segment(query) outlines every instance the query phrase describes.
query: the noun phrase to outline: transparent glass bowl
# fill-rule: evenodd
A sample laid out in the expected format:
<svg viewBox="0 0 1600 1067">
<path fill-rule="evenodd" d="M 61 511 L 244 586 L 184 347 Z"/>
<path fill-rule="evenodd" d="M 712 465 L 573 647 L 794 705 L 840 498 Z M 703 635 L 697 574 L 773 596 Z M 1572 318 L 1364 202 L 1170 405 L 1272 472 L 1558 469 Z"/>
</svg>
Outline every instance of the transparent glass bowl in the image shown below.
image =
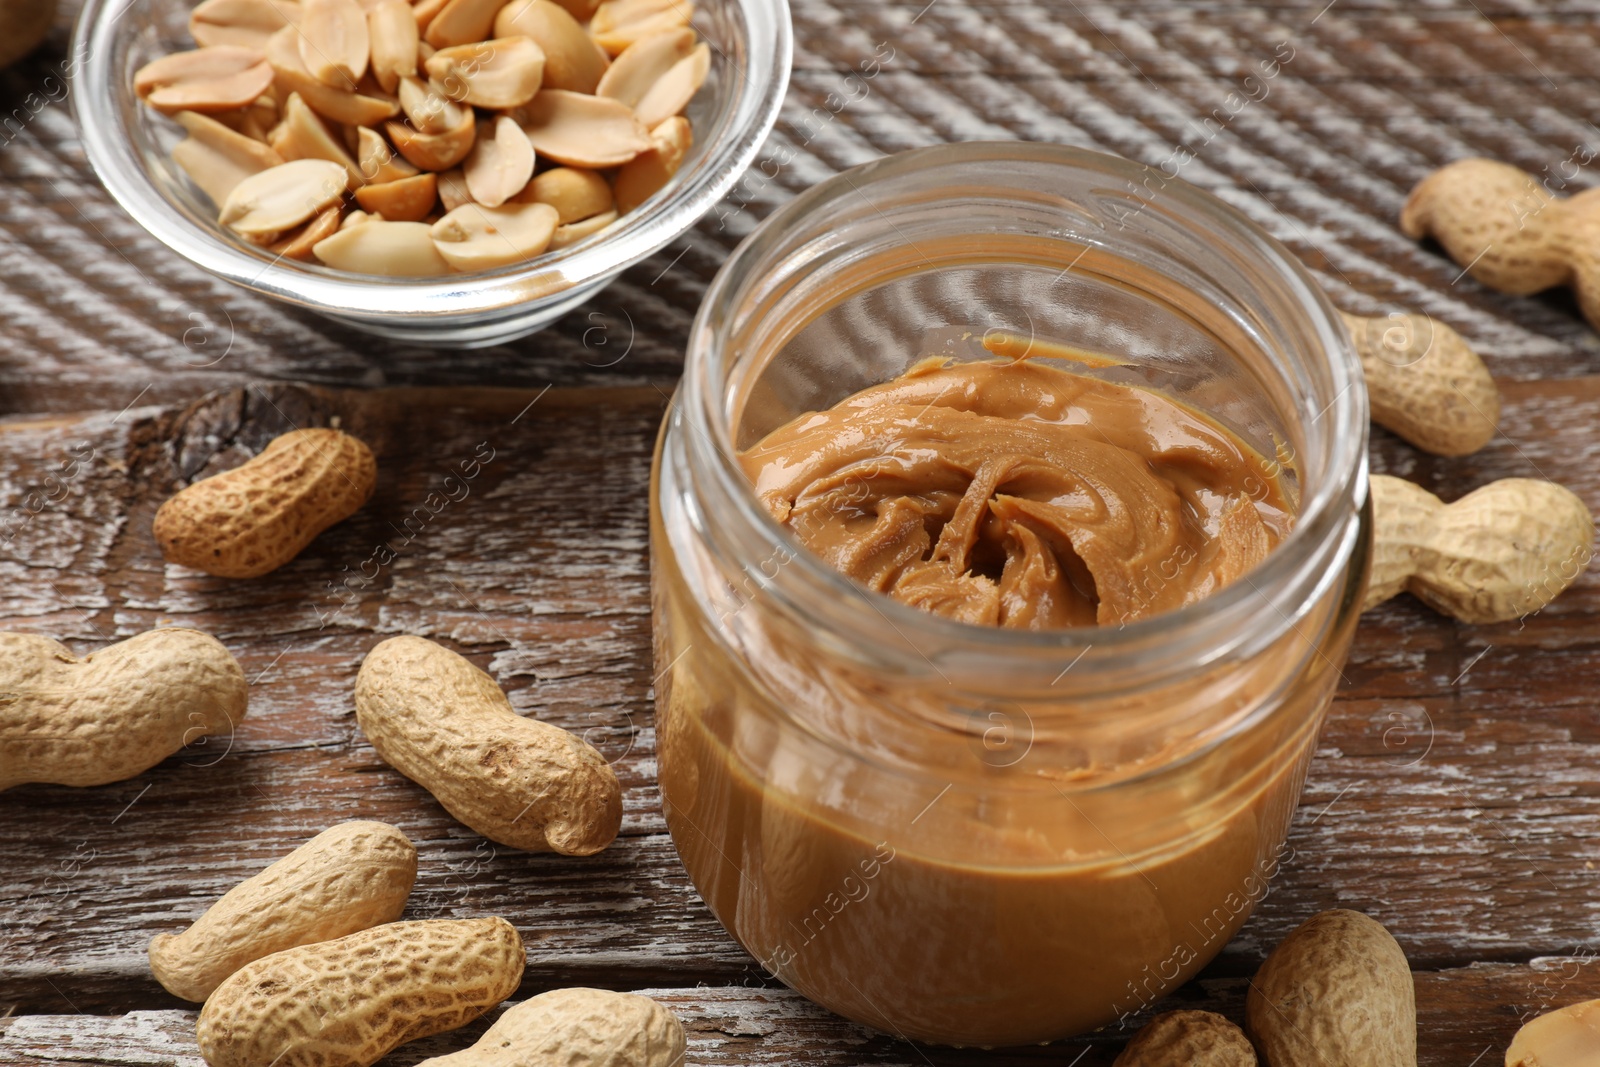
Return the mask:
<svg viewBox="0 0 1600 1067">
<path fill-rule="evenodd" d="M 73 55 L 82 58 L 73 102 L 87 156 L 110 193 L 133 218 L 167 246 L 204 269 L 265 296 L 321 313 L 369 333 L 404 342 L 463 347 L 500 343 L 542 329 L 596 293 L 625 269 L 647 258 L 695 225 L 741 177 L 773 126 L 787 86 L 792 54 L 792 28 L 786 0 L 699 0 L 693 25 L 713 50 L 710 76 L 689 109 L 696 144 L 668 188 L 600 234 L 517 267 L 429 279 L 403 279 L 345 274 L 316 264 L 284 261 L 232 237 L 217 224 L 212 203 L 170 160 L 169 151 L 183 135 L 175 123 L 141 104 L 132 88 L 135 71 L 157 56 L 194 46 L 186 28 L 192 0 L 85 0 L 74 37 Z"/>
</svg>

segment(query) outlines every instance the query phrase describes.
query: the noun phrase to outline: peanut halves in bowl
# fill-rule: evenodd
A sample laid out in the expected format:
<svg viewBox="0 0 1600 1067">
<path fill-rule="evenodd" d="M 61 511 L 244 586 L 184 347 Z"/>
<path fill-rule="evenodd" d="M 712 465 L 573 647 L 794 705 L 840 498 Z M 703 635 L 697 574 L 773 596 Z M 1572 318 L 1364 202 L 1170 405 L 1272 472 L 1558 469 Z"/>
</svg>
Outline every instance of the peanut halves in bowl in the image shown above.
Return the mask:
<svg viewBox="0 0 1600 1067">
<path fill-rule="evenodd" d="M 142 101 L 180 124 L 188 136 L 173 149 L 172 160 L 217 207 L 219 224 L 240 240 L 285 257 L 367 275 L 423 276 L 490 270 L 515 265 L 599 233 L 662 189 L 678 171 L 692 144 L 691 124 L 682 114 L 710 73 L 710 49 L 687 24 L 694 10 L 689 0 L 604 0 L 585 23 L 551 0 L 207 0 L 193 10 L 189 28 L 198 48 L 161 57 L 136 72 L 135 88 Z"/>
</svg>

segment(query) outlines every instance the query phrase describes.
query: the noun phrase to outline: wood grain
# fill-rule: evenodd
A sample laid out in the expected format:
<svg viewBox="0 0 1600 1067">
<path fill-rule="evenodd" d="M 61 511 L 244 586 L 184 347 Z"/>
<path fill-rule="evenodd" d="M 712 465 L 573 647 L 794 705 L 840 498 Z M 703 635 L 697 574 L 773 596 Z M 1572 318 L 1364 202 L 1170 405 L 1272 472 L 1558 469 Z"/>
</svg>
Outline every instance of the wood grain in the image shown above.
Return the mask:
<svg viewBox="0 0 1600 1067">
<path fill-rule="evenodd" d="M 662 1001 L 682 1019 L 689 1036 L 688 1062 L 707 1067 L 750 1067 L 803 1064 L 812 1067 L 956 1067 L 977 1063 L 990 1067 L 1054 1064 L 1078 1067 L 1108 1067 L 1140 1021 L 1132 1021 L 1127 1032 L 1104 1031 L 1054 1045 L 980 1052 L 907 1044 L 842 1021 L 787 990 L 732 985 L 719 988 L 644 988 L 636 990 Z M 1600 994 L 1600 966 L 1592 956 L 1541 959 L 1525 965 L 1484 964 L 1415 976 L 1420 1030 L 1427 1035 L 1449 1030 L 1453 1038 L 1443 1042 L 1425 1039 L 1419 1047 L 1419 1067 L 1460 1067 L 1476 1057 L 1490 1064 L 1526 1017 Z M 195 1011 L 149 1010 L 113 1017 L 35 1015 L 0 1021 L 0 1058 L 17 1067 L 46 1064 L 127 1067 L 204 1067 L 194 1040 Z M 1242 1021 L 1247 982 L 1241 978 L 1193 982 L 1171 1006 L 1212 1010 Z M 498 1011 L 461 1030 L 427 1038 L 396 1050 L 382 1062 L 388 1067 L 402 1067 L 470 1045 L 497 1015 Z"/>
<path fill-rule="evenodd" d="M 1479 153 L 1554 175 L 1581 149 L 1600 150 L 1600 2 L 1440 0 L 1423 8 L 1393 0 L 1043 2 L 1039 0 L 795 0 L 796 65 L 789 101 L 759 165 L 700 227 L 546 333 L 467 354 L 391 346 L 223 285 L 168 253 L 119 210 L 87 169 L 67 105 L 52 96 L 73 3 L 40 54 L 0 77 L 0 627 L 58 636 L 83 651 L 161 623 L 190 623 L 218 634 L 252 678 L 251 711 L 235 737 L 185 752 L 131 781 L 85 791 L 30 785 L 0 797 L 0 1017 L 0 1062 L 195 1063 L 191 1017 L 149 978 L 142 951 L 150 936 L 186 924 L 220 893 L 338 818 L 393 820 L 419 844 L 421 872 L 408 917 L 506 914 L 532 946 L 522 996 L 567 983 L 659 988 L 690 1025 L 696 1064 L 1071 1064 L 1085 1043 L 992 1054 L 916 1049 L 851 1027 L 771 984 L 704 909 L 665 836 L 654 779 L 645 492 L 651 448 L 696 307 L 719 262 L 755 224 L 796 192 L 878 154 L 947 140 L 1024 137 L 1097 148 L 1158 165 L 1181 147 L 1195 156 L 1180 173 L 1242 210 L 1298 253 L 1342 308 L 1365 315 L 1406 308 L 1448 321 L 1481 351 L 1507 394 L 1502 436 L 1476 457 L 1437 460 L 1375 430 L 1372 468 L 1413 478 L 1448 500 L 1508 474 L 1556 479 L 1600 507 L 1600 342 L 1563 293 L 1516 299 L 1482 289 L 1432 247 L 1403 239 L 1394 220 L 1410 185 L 1440 163 Z M 1240 1013 L 1243 980 L 1287 930 L 1325 906 L 1366 910 L 1395 931 L 1417 972 L 1424 1064 L 1495 1063 L 1522 1015 L 1600 993 L 1595 863 L 1600 862 L 1600 580 L 1591 572 L 1545 612 L 1516 624 L 1462 627 L 1402 597 L 1365 617 L 1272 893 L 1216 964 L 1170 1001 Z M 394 633 L 424 633 L 466 654 L 505 685 L 518 709 L 584 732 L 615 762 L 628 797 L 622 839 L 586 861 L 496 850 L 449 819 L 426 794 L 382 765 L 354 727 L 349 691 L 362 654 Z M 282 429 L 337 421 L 374 444 L 383 471 L 374 501 L 275 576 L 234 584 L 164 565 L 148 533 L 155 507 L 185 480 L 237 463 Z M 462 500 L 429 504 L 484 447 L 493 451 Z M 399 1065 L 458 1045 L 449 1035 L 390 1058 Z M 1107 1033 L 1079 1063 L 1108 1063 L 1120 1037 Z M 1596 185 L 1592 163 L 1567 188 Z"/>
</svg>

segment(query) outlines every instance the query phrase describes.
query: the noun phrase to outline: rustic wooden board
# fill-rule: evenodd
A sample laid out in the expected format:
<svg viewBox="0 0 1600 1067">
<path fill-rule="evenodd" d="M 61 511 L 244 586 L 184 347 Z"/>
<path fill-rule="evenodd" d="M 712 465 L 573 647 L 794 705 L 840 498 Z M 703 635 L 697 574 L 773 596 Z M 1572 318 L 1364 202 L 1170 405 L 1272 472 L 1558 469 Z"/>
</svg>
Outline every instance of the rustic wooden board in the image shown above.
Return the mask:
<svg viewBox="0 0 1600 1067">
<path fill-rule="evenodd" d="M 809 1067 L 954 1067 L 977 1063 L 990 1067 L 1054 1064 L 1076 1067 L 1108 1067 L 1128 1035 L 1109 1030 L 1055 1045 L 981 1052 L 911 1045 L 842 1021 L 787 990 L 732 986 L 717 988 L 643 988 L 638 991 L 661 1000 L 683 1019 L 689 1036 L 688 1062 L 706 1067 L 750 1067 L 803 1064 Z M 1589 956 L 1539 959 L 1523 965 L 1487 964 L 1416 975 L 1419 1025 L 1425 1035 L 1448 1029 L 1457 1036 L 1445 1045 L 1425 1040 L 1419 1050 L 1420 1067 L 1462 1067 L 1468 1051 L 1485 1065 L 1499 1062 L 1498 1054 L 1524 1018 L 1600 994 L 1600 963 Z M 101 1065 L 108 1067 L 204 1067 L 194 1039 L 195 1011 L 149 1010 L 119 1016 L 35 1015 L 0 1020 L 0 1059 L 18 1067 Z M 1174 1005 L 1242 1016 L 1247 981 L 1227 978 L 1194 981 Z M 459 1049 L 476 1040 L 497 1012 L 461 1030 L 425 1039 L 397 1050 L 384 1060 L 385 1067 L 410 1067 L 423 1059 Z"/>
<path fill-rule="evenodd" d="M 1502 437 L 1474 458 L 1434 460 L 1377 431 L 1372 464 L 1452 497 L 1507 474 L 1553 477 L 1600 507 L 1600 341 L 1562 294 L 1516 299 L 1483 290 L 1430 247 L 1400 237 L 1393 222 L 1409 186 L 1440 162 L 1480 153 L 1553 174 L 1580 149 L 1600 150 L 1600 3 L 1361 0 L 1253 3 L 796 0 L 797 66 L 785 114 L 758 167 L 714 216 L 549 332 L 469 354 L 390 346 L 229 288 L 169 255 L 111 203 L 86 167 L 66 105 L 32 103 L 64 56 L 68 10 L 45 50 L 0 78 L 0 624 L 90 648 L 162 623 L 197 624 L 226 641 L 252 678 L 251 711 L 234 738 L 185 752 L 131 781 L 84 791 L 31 785 L 0 795 L 0 1062 L 195 1063 L 191 1017 L 147 975 L 144 944 L 198 914 L 216 895 L 334 820 L 369 815 L 402 825 L 422 853 L 412 917 L 506 914 L 531 944 L 522 996 L 565 983 L 656 989 L 686 1017 L 696 1064 L 1109 1063 L 1117 1036 L 1010 1054 L 920 1050 L 851 1028 L 769 983 L 707 913 L 671 851 L 654 785 L 645 493 L 650 452 L 700 294 L 734 243 L 794 191 L 883 152 L 953 139 L 1027 137 L 1109 150 L 1158 165 L 1183 144 L 1197 155 L 1182 174 L 1233 203 L 1299 252 L 1341 306 L 1363 314 L 1412 307 L 1456 326 L 1482 351 L 1508 396 Z M 1243 933 L 1201 979 L 1171 999 L 1240 1014 L 1243 979 L 1286 931 L 1321 907 L 1358 907 L 1393 928 L 1417 971 L 1424 1064 L 1494 1063 L 1520 1018 L 1543 1007 L 1598 995 L 1600 816 L 1600 578 L 1591 572 L 1549 610 L 1518 624 L 1461 627 L 1402 597 L 1365 618 L 1290 838 L 1295 855 Z M 529 856 L 487 846 L 378 760 L 354 725 L 349 693 L 361 655 L 382 637 L 405 631 L 443 640 L 495 674 L 520 710 L 587 733 L 615 762 L 628 794 L 622 840 L 590 860 Z M 374 502 L 277 575 L 227 584 L 163 564 L 148 534 L 155 506 L 183 480 L 236 463 L 282 429 L 338 421 L 374 442 L 383 468 Z M 493 450 L 464 500 L 429 511 L 427 495 L 486 448 Z M 354 577 L 385 541 L 401 549 L 365 586 Z M 390 1059 L 400 1065 L 458 1045 L 448 1036 Z M 1224 122 L 1205 123 L 1237 89 L 1254 98 Z M 1270 78 L 1257 64 L 1293 50 Z M 1592 163 L 1571 185 L 1595 185 Z"/>
</svg>

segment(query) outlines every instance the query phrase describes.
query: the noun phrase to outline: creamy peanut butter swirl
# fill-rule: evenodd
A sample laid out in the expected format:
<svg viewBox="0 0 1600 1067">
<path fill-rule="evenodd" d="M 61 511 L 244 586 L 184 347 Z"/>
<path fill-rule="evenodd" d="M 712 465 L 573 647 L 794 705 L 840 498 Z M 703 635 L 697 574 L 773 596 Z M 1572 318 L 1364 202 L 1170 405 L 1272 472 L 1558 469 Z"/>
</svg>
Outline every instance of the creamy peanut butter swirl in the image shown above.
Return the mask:
<svg viewBox="0 0 1600 1067">
<path fill-rule="evenodd" d="M 1262 458 L 1208 418 L 1155 391 L 1101 381 L 1021 359 L 954 363 L 937 356 L 920 362 L 900 378 L 860 391 L 827 410 L 799 416 L 741 455 L 744 467 L 766 509 L 821 558 L 862 585 L 933 613 L 973 624 L 1036 629 L 1120 624 L 1198 601 L 1253 568 L 1284 538 L 1293 522 L 1280 485 Z"/>
</svg>

